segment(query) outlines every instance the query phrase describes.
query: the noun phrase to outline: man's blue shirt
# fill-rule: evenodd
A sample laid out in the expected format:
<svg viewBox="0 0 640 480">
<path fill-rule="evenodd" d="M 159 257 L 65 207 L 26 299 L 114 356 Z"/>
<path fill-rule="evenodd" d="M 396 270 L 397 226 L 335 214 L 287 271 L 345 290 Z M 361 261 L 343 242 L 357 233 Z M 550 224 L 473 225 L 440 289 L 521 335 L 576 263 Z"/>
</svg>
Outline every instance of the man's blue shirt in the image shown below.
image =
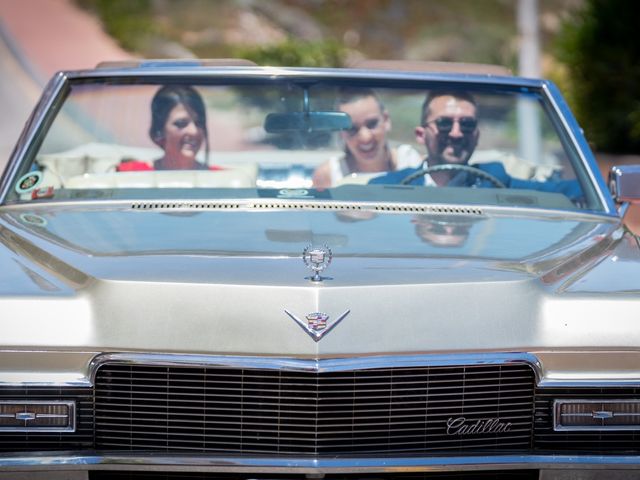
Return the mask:
<svg viewBox="0 0 640 480">
<path fill-rule="evenodd" d="M 502 182 L 508 188 L 527 189 L 555 193 L 562 193 L 574 202 L 582 200 L 584 196 L 577 180 L 551 180 L 543 182 L 513 178 L 507 173 L 502 163 L 497 162 L 475 164 L 472 166 L 491 175 Z M 493 188 L 497 187 L 491 181 L 461 170 L 452 177 L 446 186 Z M 399 184 L 406 177 L 422 170 L 422 166 L 415 168 L 406 168 L 401 170 L 389 172 L 370 180 L 368 184 Z M 425 185 L 424 176 L 420 176 L 409 183 L 411 185 Z"/>
</svg>

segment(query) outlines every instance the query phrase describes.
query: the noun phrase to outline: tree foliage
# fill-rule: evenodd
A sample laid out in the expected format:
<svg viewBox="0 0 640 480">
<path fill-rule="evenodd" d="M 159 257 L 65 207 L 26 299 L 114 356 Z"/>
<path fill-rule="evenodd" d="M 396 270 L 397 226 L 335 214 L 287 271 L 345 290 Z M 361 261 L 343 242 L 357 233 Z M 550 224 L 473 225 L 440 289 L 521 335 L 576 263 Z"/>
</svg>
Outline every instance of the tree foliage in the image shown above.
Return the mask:
<svg viewBox="0 0 640 480">
<path fill-rule="evenodd" d="M 144 42 L 157 30 L 150 14 L 152 10 L 151 0 L 132 0 L 126 1 L 100 0 L 76 0 L 77 4 L 84 8 L 93 12 L 101 19 L 105 28 L 110 35 L 115 38 L 123 48 L 132 51 L 138 51 L 144 48 Z"/>
<path fill-rule="evenodd" d="M 251 60 L 260 65 L 306 67 L 343 67 L 346 51 L 338 42 L 329 40 L 313 42 L 303 42 L 292 38 L 278 44 L 259 47 L 248 47 L 238 48 L 234 56 Z"/>
<path fill-rule="evenodd" d="M 633 0 L 587 0 L 582 11 L 565 24 L 559 40 L 559 57 L 568 67 L 570 86 L 570 102 L 589 139 L 593 142 L 597 150 L 612 153 L 640 153 L 640 37 L 637 19 L 637 3 Z"/>
</svg>

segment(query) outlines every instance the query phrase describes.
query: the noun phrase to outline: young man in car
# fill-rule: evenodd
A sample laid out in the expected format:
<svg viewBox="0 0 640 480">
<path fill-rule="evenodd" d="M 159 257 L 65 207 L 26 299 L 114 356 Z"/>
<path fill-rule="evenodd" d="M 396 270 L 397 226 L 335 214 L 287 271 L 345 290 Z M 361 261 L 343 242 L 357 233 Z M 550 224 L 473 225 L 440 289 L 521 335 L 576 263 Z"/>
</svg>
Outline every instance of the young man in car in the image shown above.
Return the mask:
<svg viewBox="0 0 640 480">
<path fill-rule="evenodd" d="M 420 125 L 415 128 L 416 141 L 425 146 L 428 154 L 422 166 L 395 171 L 373 179 L 368 183 L 375 184 L 398 184 L 404 181 L 409 185 L 480 187 L 501 187 L 525 189 L 562 193 L 574 201 L 579 201 L 583 196 L 579 183 L 575 180 L 566 180 L 541 182 L 518 179 L 510 176 L 500 162 L 492 162 L 477 164 L 470 168 L 468 163 L 477 145 L 480 133 L 477 118 L 477 106 L 473 96 L 463 91 L 432 91 L 423 102 Z M 424 173 L 424 169 L 442 165 L 443 170 Z"/>
</svg>

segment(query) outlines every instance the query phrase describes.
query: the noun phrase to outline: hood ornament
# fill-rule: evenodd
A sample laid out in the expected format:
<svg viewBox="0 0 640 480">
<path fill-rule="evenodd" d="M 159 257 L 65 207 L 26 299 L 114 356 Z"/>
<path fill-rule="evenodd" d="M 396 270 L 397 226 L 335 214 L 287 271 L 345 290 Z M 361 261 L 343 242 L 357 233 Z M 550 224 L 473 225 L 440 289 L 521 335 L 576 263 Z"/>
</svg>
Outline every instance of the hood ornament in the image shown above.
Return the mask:
<svg viewBox="0 0 640 480">
<path fill-rule="evenodd" d="M 320 282 L 324 279 L 329 279 L 329 277 L 323 277 L 319 274 L 326 269 L 330 264 L 332 259 L 332 252 L 327 245 L 319 246 L 308 245 L 304 250 L 302 255 L 303 261 L 307 267 L 313 271 L 313 277 L 306 277 L 313 282 Z"/>
<path fill-rule="evenodd" d="M 299 318 L 296 315 L 285 309 L 285 313 L 304 329 L 304 331 L 316 342 L 317 342 L 330 331 L 351 312 L 347 310 L 332 322 L 329 322 L 329 315 L 321 312 L 316 312 L 310 313 L 305 317 L 306 321 Z"/>
</svg>

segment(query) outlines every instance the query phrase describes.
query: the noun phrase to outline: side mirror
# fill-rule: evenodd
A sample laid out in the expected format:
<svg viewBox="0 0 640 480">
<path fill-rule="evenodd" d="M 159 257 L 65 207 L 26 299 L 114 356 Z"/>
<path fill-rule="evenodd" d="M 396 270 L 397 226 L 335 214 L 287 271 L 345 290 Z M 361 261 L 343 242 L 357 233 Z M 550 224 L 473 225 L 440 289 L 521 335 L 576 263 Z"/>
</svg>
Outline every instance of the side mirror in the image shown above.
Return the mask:
<svg viewBox="0 0 640 480">
<path fill-rule="evenodd" d="M 626 165 L 622 166 L 612 166 L 609 173 L 609 179 L 608 183 L 610 191 L 615 201 L 619 203 L 640 203 L 640 165 Z"/>
</svg>

